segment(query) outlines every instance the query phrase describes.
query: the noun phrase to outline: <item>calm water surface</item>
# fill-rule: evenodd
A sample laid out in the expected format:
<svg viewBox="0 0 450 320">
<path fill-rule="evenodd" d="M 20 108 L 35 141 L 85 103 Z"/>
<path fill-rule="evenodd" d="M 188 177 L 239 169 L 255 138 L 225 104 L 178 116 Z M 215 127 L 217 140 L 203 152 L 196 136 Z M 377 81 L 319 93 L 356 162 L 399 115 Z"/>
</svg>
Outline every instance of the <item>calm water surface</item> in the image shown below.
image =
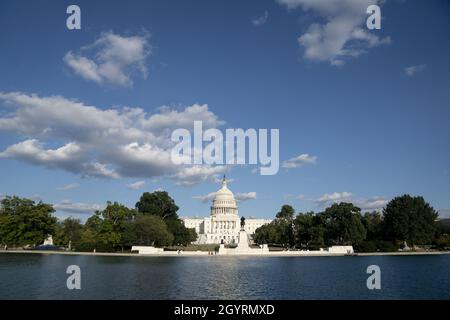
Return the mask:
<svg viewBox="0 0 450 320">
<path fill-rule="evenodd" d="M 0 299 L 450 299 L 450 255 L 420 256 L 331 257 L 126 257 L 73 256 L 36 254 L 0 254 Z M 368 290 L 366 286 L 366 267 L 373 264 L 380 266 L 382 290 Z M 70 265 L 78 265 L 81 269 L 81 290 L 68 290 L 66 286 L 67 275 L 66 268 Z"/>
</svg>

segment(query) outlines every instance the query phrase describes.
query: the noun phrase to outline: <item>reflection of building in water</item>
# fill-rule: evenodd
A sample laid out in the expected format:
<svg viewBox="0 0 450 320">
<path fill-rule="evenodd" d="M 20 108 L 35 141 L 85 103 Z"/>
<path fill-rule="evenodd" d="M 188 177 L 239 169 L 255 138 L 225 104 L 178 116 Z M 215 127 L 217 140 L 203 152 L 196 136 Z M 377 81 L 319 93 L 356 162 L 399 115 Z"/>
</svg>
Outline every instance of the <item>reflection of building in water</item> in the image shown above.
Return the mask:
<svg viewBox="0 0 450 320">
<path fill-rule="evenodd" d="M 222 182 L 222 188 L 216 192 L 212 203 L 210 216 L 202 218 L 186 218 L 182 219 L 187 228 L 194 228 L 199 236 L 196 243 L 200 244 L 229 243 L 238 243 L 239 233 L 241 226 L 241 221 L 238 212 L 237 204 L 233 194 L 227 187 L 227 181 L 225 176 Z M 263 225 L 271 222 L 271 220 L 267 219 L 246 218 L 244 227 L 247 234 L 252 235 L 256 229 Z"/>
</svg>

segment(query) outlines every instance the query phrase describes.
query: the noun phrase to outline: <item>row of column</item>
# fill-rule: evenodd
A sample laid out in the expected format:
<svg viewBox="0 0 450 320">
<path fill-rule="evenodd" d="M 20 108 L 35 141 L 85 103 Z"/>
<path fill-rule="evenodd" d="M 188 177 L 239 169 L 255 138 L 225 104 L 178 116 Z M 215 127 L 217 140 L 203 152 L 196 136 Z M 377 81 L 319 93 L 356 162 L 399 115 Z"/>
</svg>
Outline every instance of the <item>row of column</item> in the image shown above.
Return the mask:
<svg viewBox="0 0 450 320">
<path fill-rule="evenodd" d="M 236 227 L 236 221 L 213 221 L 213 229 L 235 229 Z"/>
<path fill-rule="evenodd" d="M 217 208 L 213 208 L 214 214 L 236 214 L 236 210 L 235 208 L 223 207 L 215 207 Z"/>
</svg>

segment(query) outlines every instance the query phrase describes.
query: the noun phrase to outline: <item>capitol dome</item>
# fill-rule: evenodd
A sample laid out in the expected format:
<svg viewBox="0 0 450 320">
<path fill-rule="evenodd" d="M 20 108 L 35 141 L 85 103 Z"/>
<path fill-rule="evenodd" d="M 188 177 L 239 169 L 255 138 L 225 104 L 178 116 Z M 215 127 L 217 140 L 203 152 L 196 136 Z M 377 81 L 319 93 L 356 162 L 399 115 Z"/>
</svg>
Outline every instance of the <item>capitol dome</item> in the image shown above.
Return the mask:
<svg viewBox="0 0 450 320">
<path fill-rule="evenodd" d="M 238 215 L 237 204 L 234 195 L 227 187 L 227 181 L 224 175 L 222 183 L 222 188 L 217 191 L 213 200 L 211 210 L 211 215 L 223 214 L 227 214 Z"/>
</svg>

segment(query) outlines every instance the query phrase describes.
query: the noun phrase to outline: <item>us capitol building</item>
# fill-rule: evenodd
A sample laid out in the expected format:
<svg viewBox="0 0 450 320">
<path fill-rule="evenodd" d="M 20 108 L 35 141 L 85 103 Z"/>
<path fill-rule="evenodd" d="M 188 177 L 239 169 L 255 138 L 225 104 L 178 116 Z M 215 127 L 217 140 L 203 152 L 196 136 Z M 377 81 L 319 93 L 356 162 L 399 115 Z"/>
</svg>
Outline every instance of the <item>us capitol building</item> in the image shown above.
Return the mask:
<svg viewBox="0 0 450 320">
<path fill-rule="evenodd" d="M 194 228 L 198 236 L 196 244 L 218 244 L 222 243 L 229 244 L 238 243 L 239 233 L 241 226 L 241 218 L 239 217 L 237 203 L 232 192 L 227 188 L 227 181 L 224 175 L 221 189 L 216 192 L 213 200 L 209 217 L 199 218 L 183 218 L 182 220 L 187 228 Z M 256 229 L 272 221 L 269 219 L 246 218 L 244 227 L 247 234 L 252 235 Z"/>
</svg>

